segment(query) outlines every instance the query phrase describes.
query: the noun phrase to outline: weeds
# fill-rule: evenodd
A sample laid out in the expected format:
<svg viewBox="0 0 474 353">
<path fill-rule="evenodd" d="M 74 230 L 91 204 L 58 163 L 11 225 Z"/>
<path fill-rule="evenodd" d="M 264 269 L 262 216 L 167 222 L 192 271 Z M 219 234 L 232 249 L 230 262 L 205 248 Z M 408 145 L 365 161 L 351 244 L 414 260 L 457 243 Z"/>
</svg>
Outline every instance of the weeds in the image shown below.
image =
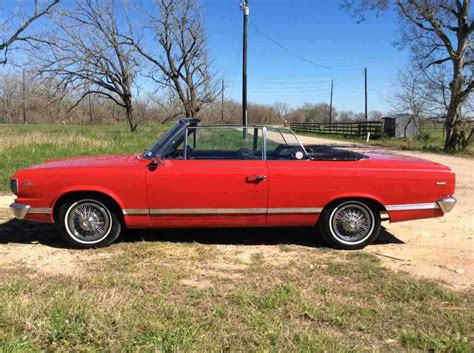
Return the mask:
<svg viewBox="0 0 474 353">
<path fill-rule="evenodd" d="M 90 264 L 91 268 L 80 277 L 26 277 L 15 271 L 4 271 L 4 284 L 0 289 L 0 351 L 28 351 L 47 350 L 68 351 L 119 350 L 138 351 L 273 351 L 346 351 L 377 350 L 381 351 L 422 350 L 468 352 L 473 350 L 472 292 L 452 294 L 431 281 L 418 280 L 382 269 L 374 256 L 363 252 L 346 254 L 333 251 L 325 252 L 325 256 L 315 257 L 315 250 L 302 248 L 282 254 L 278 248 L 271 253 L 256 253 L 243 269 L 243 275 L 228 282 L 224 273 L 233 267 L 218 267 L 219 263 L 240 263 L 234 253 L 222 252 L 209 245 L 192 244 L 138 243 L 133 251 L 130 244 L 118 244 L 111 247 L 112 256 L 105 261 Z M 273 260 L 277 255 L 294 257 L 288 264 Z M 188 286 L 187 281 L 192 278 L 197 285 L 200 281 L 210 284 L 203 287 Z"/>
</svg>

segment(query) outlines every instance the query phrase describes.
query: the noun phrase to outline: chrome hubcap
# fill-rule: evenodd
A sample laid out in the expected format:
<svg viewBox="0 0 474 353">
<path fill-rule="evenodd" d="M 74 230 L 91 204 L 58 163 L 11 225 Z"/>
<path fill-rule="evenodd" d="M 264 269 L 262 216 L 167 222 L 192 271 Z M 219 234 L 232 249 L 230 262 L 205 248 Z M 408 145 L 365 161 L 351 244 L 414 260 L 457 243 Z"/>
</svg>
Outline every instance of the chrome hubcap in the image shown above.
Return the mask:
<svg viewBox="0 0 474 353">
<path fill-rule="evenodd" d="M 372 233 L 373 225 L 373 217 L 367 208 L 357 203 L 348 203 L 335 210 L 332 217 L 331 226 L 336 236 L 347 242 L 355 242 L 363 240 Z"/>
<path fill-rule="evenodd" d="M 88 201 L 86 202 L 79 202 L 73 205 L 68 211 L 66 216 L 67 220 L 67 227 L 70 235 L 80 242 L 89 243 L 99 242 L 107 236 L 111 228 L 111 219 L 110 212 L 102 205 L 95 202 Z"/>
</svg>

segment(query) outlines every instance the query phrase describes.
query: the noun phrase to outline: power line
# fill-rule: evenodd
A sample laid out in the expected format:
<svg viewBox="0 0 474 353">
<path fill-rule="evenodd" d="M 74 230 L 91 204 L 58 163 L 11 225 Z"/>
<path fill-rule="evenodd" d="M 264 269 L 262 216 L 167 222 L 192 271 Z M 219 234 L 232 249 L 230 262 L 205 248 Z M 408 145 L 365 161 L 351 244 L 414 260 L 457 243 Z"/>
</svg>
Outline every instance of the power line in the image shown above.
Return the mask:
<svg viewBox="0 0 474 353">
<path fill-rule="evenodd" d="M 269 36 L 263 32 L 252 22 L 249 23 L 253 26 L 257 33 L 264 37 L 285 51 L 301 60 L 314 66 L 320 68 L 336 71 L 359 71 L 362 69 L 349 69 L 337 68 L 319 64 L 311 60 L 306 58 L 290 49 Z"/>
</svg>

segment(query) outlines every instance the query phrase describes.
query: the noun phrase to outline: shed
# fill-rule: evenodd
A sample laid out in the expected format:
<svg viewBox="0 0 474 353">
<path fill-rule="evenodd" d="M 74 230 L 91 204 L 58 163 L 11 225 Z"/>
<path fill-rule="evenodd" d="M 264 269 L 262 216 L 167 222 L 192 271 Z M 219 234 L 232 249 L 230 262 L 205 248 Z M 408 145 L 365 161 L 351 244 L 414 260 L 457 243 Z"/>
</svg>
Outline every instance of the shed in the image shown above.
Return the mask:
<svg viewBox="0 0 474 353">
<path fill-rule="evenodd" d="M 382 118 L 383 122 L 383 127 L 384 135 L 388 137 L 403 138 L 414 138 L 418 132 L 418 128 L 416 124 L 415 120 L 413 116 L 409 114 L 398 114 Z"/>
</svg>

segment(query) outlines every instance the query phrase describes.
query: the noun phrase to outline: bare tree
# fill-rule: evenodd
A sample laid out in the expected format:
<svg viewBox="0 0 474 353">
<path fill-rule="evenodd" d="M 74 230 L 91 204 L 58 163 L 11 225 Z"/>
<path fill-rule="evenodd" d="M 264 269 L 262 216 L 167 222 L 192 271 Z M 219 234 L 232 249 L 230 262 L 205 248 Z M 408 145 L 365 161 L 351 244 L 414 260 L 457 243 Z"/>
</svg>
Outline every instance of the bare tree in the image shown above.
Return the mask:
<svg viewBox="0 0 474 353">
<path fill-rule="evenodd" d="M 413 55 L 413 59 L 426 74 L 430 74 L 429 70 L 437 66 L 447 66 L 450 72 L 448 85 L 446 130 L 445 151 L 458 151 L 466 148 L 473 133 L 472 128 L 462 122 L 460 111 L 474 88 L 474 57 L 473 53 L 474 43 L 473 35 L 474 29 L 473 13 L 471 9 L 471 0 L 343 0 L 343 6 L 347 8 L 362 21 L 366 12 L 372 10 L 382 12 L 388 10 L 392 7 L 398 11 L 402 20 L 402 39 L 399 44 L 402 47 L 408 47 Z"/>
<path fill-rule="evenodd" d="M 329 118 L 330 106 L 326 103 L 309 104 L 307 103 L 303 105 L 303 107 L 299 109 L 303 111 L 305 116 L 305 122 L 315 122 L 324 123 L 329 122 Z M 337 111 L 335 107 L 333 107 L 332 112 L 332 118 L 335 119 L 337 115 Z"/>
<path fill-rule="evenodd" d="M 33 0 L 31 4 L 25 7 L 30 11 L 22 18 L 17 21 L 17 23 L 10 23 L 15 21 L 15 16 L 12 16 L 11 12 L 8 13 L 6 18 L 1 17 L 0 31 L 2 32 L 0 39 L 0 51 L 3 57 L 0 60 L 0 64 L 6 64 L 8 61 L 8 54 L 15 44 L 20 42 L 33 43 L 43 41 L 39 36 L 34 36 L 27 33 L 32 24 L 44 16 L 47 15 L 60 0 L 52 0 L 44 3 L 38 0 Z"/>
<path fill-rule="evenodd" d="M 413 69 L 406 72 L 400 72 L 395 83 L 396 89 L 392 97 L 389 101 L 396 113 L 406 113 L 411 117 L 407 120 L 405 128 L 405 137 L 408 126 L 412 123 L 416 124 L 420 130 L 423 119 L 433 112 L 433 103 L 431 97 L 431 92 L 428 90 L 423 78 L 422 74 L 418 74 Z"/>
<path fill-rule="evenodd" d="M 153 43 L 144 43 L 135 38 L 128 37 L 128 40 L 151 65 L 149 77 L 161 86 L 172 90 L 181 102 L 183 111 L 176 113 L 175 116 L 182 114 L 188 117 L 195 117 L 205 104 L 213 102 L 219 94 L 218 81 L 212 78 L 208 53 L 206 33 L 200 9 L 194 0 L 154 0 L 159 13 L 148 13 L 148 22 L 146 26 L 151 29 L 153 37 Z M 148 50 L 145 46 L 147 45 L 156 50 Z"/>
<path fill-rule="evenodd" d="M 289 105 L 283 102 L 277 102 L 273 104 L 273 108 L 275 111 L 278 117 L 278 121 L 279 119 L 283 123 L 285 119 L 288 114 L 289 110 Z"/>
<path fill-rule="evenodd" d="M 371 121 L 382 121 L 382 119 L 384 116 L 384 114 L 380 111 L 373 110 L 368 113 L 368 120 Z"/>
<path fill-rule="evenodd" d="M 0 113 L 3 117 L 5 123 L 13 123 L 16 118 L 18 117 L 20 109 L 18 108 L 20 107 L 21 83 L 19 79 L 12 75 L 2 75 L 0 78 Z"/>
<path fill-rule="evenodd" d="M 60 86 L 69 88 L 76 92 L 75 103 L 71 106 L 70 110 L 76 107 L 88 96 L 95 95 L 112 101 L 124 109 L 129 128 L 133 132 L 137 127 L 134 117 L 132 93 L 138 65 L 135 50 L 122 40 L 123 36 L 130 34 L 122 32 L 128 29 L 128 19 L 119 20 L 127 15 L 125 8 L 119 8 L 120 2 L 112 0 L 74 0 L 74 6 L 56 11 L 54 16 L 57 33 L 48 40 L 48 51 L 47 56 L 40 58 L 41 72 L 45 77 L 55 77 L 58 81 Z"/>
</svg>

